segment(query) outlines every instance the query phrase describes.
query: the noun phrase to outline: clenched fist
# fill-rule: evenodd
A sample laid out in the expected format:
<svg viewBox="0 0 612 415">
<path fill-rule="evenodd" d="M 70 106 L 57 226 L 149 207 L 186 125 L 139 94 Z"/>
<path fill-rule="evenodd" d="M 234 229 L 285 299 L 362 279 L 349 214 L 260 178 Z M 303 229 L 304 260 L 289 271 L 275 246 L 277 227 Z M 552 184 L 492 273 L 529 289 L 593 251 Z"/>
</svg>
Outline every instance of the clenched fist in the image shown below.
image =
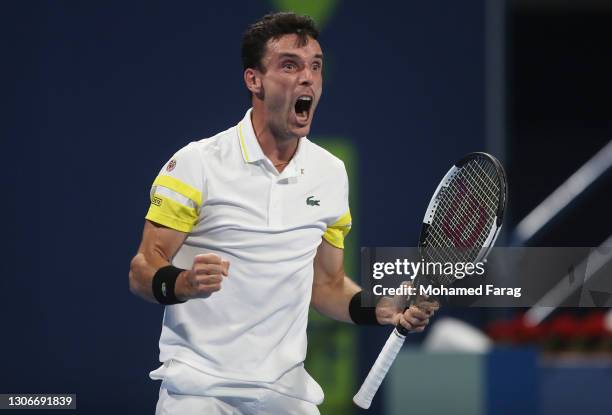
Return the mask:
<svg viewBox="0 0 612 415">
<path fill-rule="evenodd" d="M 398 295 L 394 297 L 383 297 L 376 306 L 376 316 L 379 323 L 382 324 L 401 325 L 410 332 L 422 332 L 429 322 L 429 320 L 439 308 L 439 303 L 433 299 L 425 298 L 419 298 L 417 302 L 406 309 L 408 302 L 408 297 Z M 410 283 L 404 283 L 401 285 L 410 285 Z"/>
<path fill-rule="evenodd" d="M 175 291 L 178 299 L 184 301 L 195 298 L 207 298 L 213 293 L 220 290 L 223 278 L 228 277 L 229 266 L 229 262 L 223 259 L 218 255 L 211 253 L 197 255 L 194 259 L 192 269 L 182 272 L 177 279 Z"/>
</svg>

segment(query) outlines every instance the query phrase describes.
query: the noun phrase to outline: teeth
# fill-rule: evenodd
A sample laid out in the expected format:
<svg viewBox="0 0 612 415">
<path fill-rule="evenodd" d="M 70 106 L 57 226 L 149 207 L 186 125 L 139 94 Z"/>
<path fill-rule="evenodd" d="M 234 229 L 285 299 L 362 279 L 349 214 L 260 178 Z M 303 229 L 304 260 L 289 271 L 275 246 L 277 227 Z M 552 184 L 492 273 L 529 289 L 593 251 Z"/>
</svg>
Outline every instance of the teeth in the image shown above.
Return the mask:
<svg viewBox="0 0 612 415">
<path fill-rule="evenodd" d="M 304 95 L 297 97 L 295 104 L 295 111 L 296 115 L 303 117 L 308 117 L 309 111 L 310 113 L 310 108 L 313 104 L 313 99 L 311 96 Z"/>
</svg>

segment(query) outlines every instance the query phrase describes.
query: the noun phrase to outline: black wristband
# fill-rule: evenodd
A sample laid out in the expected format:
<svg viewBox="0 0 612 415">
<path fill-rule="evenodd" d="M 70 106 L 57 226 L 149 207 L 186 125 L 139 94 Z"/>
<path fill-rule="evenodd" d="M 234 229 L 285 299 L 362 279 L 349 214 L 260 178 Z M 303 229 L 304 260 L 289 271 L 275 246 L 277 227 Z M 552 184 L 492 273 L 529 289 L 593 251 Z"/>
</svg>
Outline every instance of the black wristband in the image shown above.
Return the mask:
<svg viewBox="0 0 612 415">
<path fill-rule="evenodd" d="M 155 297 L 160 304 L 170 305 L 174 304 L 183 303 L 186 301 L 180 301 L 175 295 L 175 283 L 180 273 L 185 270 L 169 265 L 159 269 L 155 274 L 152 280 L 152 290 Z"/>
<path fill-rule="evenodd" d="M 355 294 L 351 299 L 349 305 L 349 314 L 354 323 L 358 325 L 381 325 L 378 321 L 376 317 L 375 307 L 366 307 L 362 306 L 362 298 L 363 290 Z"/>
</svg>

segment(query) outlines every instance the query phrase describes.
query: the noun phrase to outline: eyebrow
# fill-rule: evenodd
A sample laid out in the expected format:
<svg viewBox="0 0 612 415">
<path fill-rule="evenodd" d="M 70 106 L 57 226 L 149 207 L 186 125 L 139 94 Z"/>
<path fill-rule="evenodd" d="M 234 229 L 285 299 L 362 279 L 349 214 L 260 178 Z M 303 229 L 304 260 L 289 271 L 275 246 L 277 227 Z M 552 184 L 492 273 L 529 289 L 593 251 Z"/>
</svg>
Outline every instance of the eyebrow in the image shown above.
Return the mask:
<svg viewBox="0 0 612 415">
<path fill-rule="evenodd" d="M 291 58 L 299 60 L 303 59 L 298 55 L 293 53 L 286 52 L 280 54 L 280 58 Z M 317 54 L 313 57 L 316 59 L 324 60 L 323 59 L 323 55 L 321 54 Z"/>
</svg>

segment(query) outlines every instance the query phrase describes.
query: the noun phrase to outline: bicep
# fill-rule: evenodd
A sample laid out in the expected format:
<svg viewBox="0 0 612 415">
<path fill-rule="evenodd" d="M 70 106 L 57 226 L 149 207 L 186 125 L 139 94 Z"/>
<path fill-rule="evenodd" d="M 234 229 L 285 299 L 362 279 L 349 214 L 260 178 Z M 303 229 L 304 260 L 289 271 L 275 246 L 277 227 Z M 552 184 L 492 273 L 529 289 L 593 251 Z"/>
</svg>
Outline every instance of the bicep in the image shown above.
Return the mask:
<svg viewBox="0 0 612 415">
<path fill-rule="evenodd" d="M 323 240 L 317 251 L 314 262 L 314 277 L 311 303 L 314 308 L 321 313 L 336 320 L 350 322 L 351 319 L 348 313 L 348 305 L 350 300 L 355 293 L 359 291 L 359 287 L 345 275 L 343 266 L 344 254 L 343 250 L 332 245 L 325 240 Z"/>
<path fill-rule="evenodd" d="M 344 270 L 343 265 L 344 257 L 344 253 L 343 249 L 338 248 L 332 245 L 324 239 L 323 239 L 317 250 L 317 251 L 314 261 L 314 286 L 316 287 L 322 285 L 332 285 L 335 283 L 341 282 L 344 277 Z"/>
</svg>

